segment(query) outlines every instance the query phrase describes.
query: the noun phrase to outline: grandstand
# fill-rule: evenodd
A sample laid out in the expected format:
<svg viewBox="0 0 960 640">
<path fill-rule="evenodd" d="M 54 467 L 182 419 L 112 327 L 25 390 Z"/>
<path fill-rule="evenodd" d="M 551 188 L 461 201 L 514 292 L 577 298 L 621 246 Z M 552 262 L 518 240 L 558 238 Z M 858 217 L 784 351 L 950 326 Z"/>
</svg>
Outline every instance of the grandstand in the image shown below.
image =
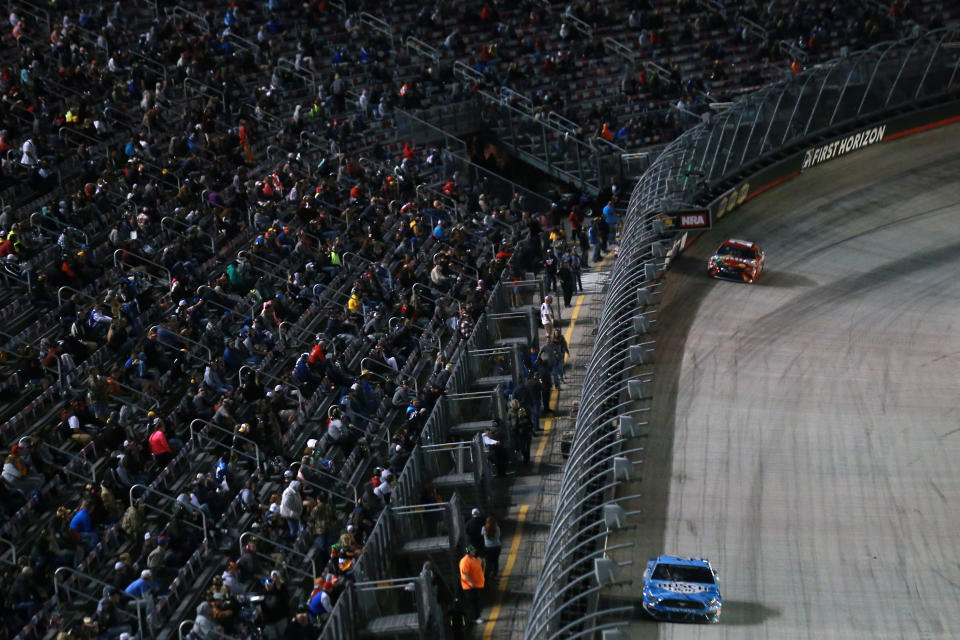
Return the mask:
<svg viewBox="0 0 960 640">
<path fill-rule="evenodd" d="M 299 623 L 325 639 L 443 633 L 465 541 L 464 523 L 473 505 L 494 511 L 502 475 L 516 464 L 488 445 L 492 436 L 513 451 L 509 398 L 535 376 L 550 391 L 551 370 L 528 354 L 553 340 L 539 331 L 542 299 L 614 239 L 602 208 L 639 176 L 673 138 L 749 89 L 894 36 L 917 36 L 958 18 L 953 3 L 810 3 L 797 15 L 793 3 L 643 2 L 437 4 L 320 1 L 99 3 L 11 1 L 2 50 L 0 217 L 0 368 L 0 441 L 5 457 L 2 491 L 0 638 L 204 638 L 281 637 Z M 480 138 L 544 173 L 536 183 L 497 174 L 473 147 Z M 505 427 L 484 436 L 495 419 Z"/>
</svg>

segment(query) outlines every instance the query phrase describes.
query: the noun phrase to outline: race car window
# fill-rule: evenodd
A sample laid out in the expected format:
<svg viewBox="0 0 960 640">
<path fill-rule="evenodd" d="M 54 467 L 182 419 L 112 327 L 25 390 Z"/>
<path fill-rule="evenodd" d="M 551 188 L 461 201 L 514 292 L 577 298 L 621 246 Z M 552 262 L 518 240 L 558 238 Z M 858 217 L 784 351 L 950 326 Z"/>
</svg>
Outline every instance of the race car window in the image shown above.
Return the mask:
<svg viewBox="0 0 960 640">
<path fill-rule="evenodd" d="M 754 259 L 756 256 L 756 250 L 752 248 L 744 247 L 733 245 L 723 245 L 718 249 L 717 254 L 720 255 L 727 255 L 743 259 Z"/>
<path fill-rule="evenodd" d="M 681 565 L 663 564 L 659 564 L 655 569 L 652 576 L 653 580 L 684 582 L 707 584 L 714 584 L 714 579 L 712 571 L 707 567 Z"/>
</svg>

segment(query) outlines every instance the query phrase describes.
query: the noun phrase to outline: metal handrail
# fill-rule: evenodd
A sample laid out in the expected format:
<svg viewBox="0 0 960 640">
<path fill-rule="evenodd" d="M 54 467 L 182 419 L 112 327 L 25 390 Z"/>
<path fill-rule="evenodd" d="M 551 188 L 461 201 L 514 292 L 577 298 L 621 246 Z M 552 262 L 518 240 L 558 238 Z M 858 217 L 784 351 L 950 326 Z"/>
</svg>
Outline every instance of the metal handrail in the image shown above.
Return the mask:
<svg viewBox="0 0 960 640">
<path fill-rule="evenodd" d="M 464 268 L 474 272 L 474 276 L 473 280 L 479 280 L 479 276 L 480 274 L 479 269 L 469 264 L 453 258 L 448 255 L 444 255 L 447 261 L 451 262 Z M 442 255 L 438 252 L 433 255 L 433 264 L 436 264 L 436 260 L 438 255 Z"/>
<path fill-rule="evenodd" d="M 317 84 L 315 76 L 312 72 L 307 69 L 297 65 L 286 58 L 282 57 L 277 59 L 276 66 L 279 68 L 283 68 L 292 73 L 304 79 L 305 83 L 308 84 L 312 92 L 316 92 Z"/>
<path fill-rule="evenodd" d="M 203 23 L 204 27 L 209 31 L 209 24 L 205 17 L 201 15 L 188 10 L 179 5 L 175 5 L 165 9 L 166 16 L 175 18 L 181 16 Z"/>
<path fill-rule="evenodd" d="M 90 144 L 95 145 L 105 144 L 108 141 L 98 139 L 81 132 L 78 130 L 64 126 L 60 128 L 57 134 L 59 139 L 63 142 L 65 142 L 65 136 L 75 136 Z"/>
<path fill-rule="evenodd" d="M 481 73 L 457 59 L 453 64 L 452 68 L 454 75 L 457 75 L 466 80 L 477 83 L 484 83 L 486 79 Z"/>
<path fill-rule="evenodd" d="M 249 365 L 245 365 L 240 368 L 239 373 L 242 376 L 244 370 L 255 372 L 257 376 L 265 377 L 270 380 L 277 382 L 278 384 L 290 386 L 297 392 L 300 408 L 303 409 L 306 402 L 301 386 L 291 381 L 282 379 L 259 369 L 255 369 Z"/>
<path fill-rule="evenodd" d="M 631 65 L 635 65 L 637 60 L 636 56 L 632 49 L 615 39 L 609 36 L 603 38 L 603 44 L 610 52 L 623 58 Z"/>
<path fill-rule="evenodd" d="M 122 117 L 113 116 L 113 120 L 116 122 L 121 122 L 121 117 L 127 122 L 123 123 L 128 125 L 132 123 L 132 119 L 128 114 L 113 106 L 106 106 L 103 111 L 104 116 L 109 117 L 111 112 L 115 112 Z"/>
<path fill-rule="evenodd" d="M 253 445 L 255 452 L 253 456 L 246 452 L 236 448 L 232 443 L 227 447 L 232 454 L 236 454 L 253 460 L 255 470 L 259 470 L 261 464 L 266 460 L 260 456 L 260 447 L 254 440 L 216 424 L 200 418 L 196 418 L 189 423 L 190 439 L 195 441 L 200 447 L 200 435 L 203 435 L 204 428 L 195 430 L 194 424 L 198 422 L 210 428 L 230 435 L 234 440 L 238 439 Z M 222 446 L 227 446 L 218 442 L 216 443 Z"/>
<path fill-rule="evenodd" d="M 279 263 L 274 262 L 256 253 L 252 253 L 248 250 L 242 250 L 237 253 L 237 258 L 254 258 L 260 262 L 266 263 L 275 269 L 277 273 L 266 271 L 262 269 L 257 269 L 260 271 L 274 276 L 284 271 L 284 266 Z M 254 268 L 258 268 L 252 265 L 250 265 Z"/>
<path fill-rule="evenodd" d="M 414 294 L 416 294 L 418 286 L 434 294 L 434 297 L 418 294 L 421 296 L 426 298 L 436 305 L 442 299 L 451 300 L 456 303 L 460 315 L 464 314 L 461 302 L 456 298 L 449 294 L 447 294 L 419 282 L 415 282 L 412 287 Z"/>
<path fill-rule="evenodd" d="M 179 334 L 176 334 L 177 339 L 199 347 L 207 352 L 208 356 L 205 362 L 209 362 L 213 360 L 213 350 L 208 346 Z M 148 333 L 157 333 L 160 325 L 153 325 L 150 329 Z"/>
<path fill-rule="evenodd" d="M 286 344 L 284 334 L 293 329 L 297 330 L 299 337 L 299 345 L 310 344 L 313 342 L 310 336 L 311 334 L 304 328 L 296 324 L 289 321 L 281 321 L 278 326 L 278 339 L 282 344 Z M 303 340 L 303 336 L 307 336 L 307 340 Z"/>
<path fill-rule="evenodd" d="M 182 84 L 185 95 L 188 86 L 194 87 L 195 92 L 208 98 L 218 98 L 222 107 L 224 100 L 224 92 L 221 90 L 210 86 L 192 77 L 185 77 Z"/>
<path fill-rule="evenodd" d="M 581 128 L 580 125 L 554 111 L 549 111 L 546 116 L 546 120 L 552 124 L 566 129 L 571 133 L 576 135 Z"/>
<path fill-rule="evenodd" d="M 208 233 L 202 230 L 196 225 L 192 225 L 176 218 L 171 216 L 165 216 L 161 218 L 161 230 L 167 230 L 165 225 L 168 221 L 179 225 L 188 229 L 193 228 L 200 234 L 207 237 L 210 241 L 210 247 L 212 252 L 216 254 L 215 238 Z M 178 232 L 178 235 L 185 235 Z"/>
<path fill-rule="evenodd" d="M 361 369 L 371 370 L 365 363 L 369 362 L 377 365 L 383 367 L 388 370 L 391 375 L 396 376 L 402 379 L 412 381 L 414 392 L 419 393 L 418 382 L 415 376 L 398 371 L 395 370 L 387 364 L 369 357 L 365 357 L 360 362 Z M 376 376 L 385 382 L 390 382 L 390 380 L 385 376 L 381 374 L 376 374 L 371 371 L 371 374 Z"/>
<path fill-rule="evenodd" d="M 591 25 L 574 15 L 568 14 L 564 14 L 562 19 L 571 22 L 577 30 L 587 37 L 592 37 L 594 34 L 594 29 Z"/>
<path fill-rule="evenodd" d="M 314 584 L 316 581 L 316 569 L 314 557 L 299 551 L 292 547 L 283 544 L 252 531 L 245 531 L 238 538 L 238 544 L 239 550 L 242 554 L 245 545 L 243 540 L 252 537 L 256 540 L 262 539 L 272 546 L 284 550 L 285 552 L 302 558 L 310 568 L 309 574 L 295 565 L 289 565 L 284 561 L 284 566 L 289 570 L 300 575 L 311 577 Z M 258 550 L 256 554 L 273 562 L 275 560 L 270 556 L 263 553 Z"/>
<path fill-rule="evenodd" d="M 260 53 L 260 48 L 258 44 L 248 39 L 241 37 L 231 30 L 225 37 L 226 39 L 234 41 L 243 48 L 255 54 Z"/>
<path fill-rule="evenodd" d="M 753 33 L 759 36 L 763 40 L 769 40 L 769 31 L 761 25 L 741 15 L 736 18 L 736 25 L 744 29 L 749 33 Z"/>
<path fill-rule="evenodd" d="M 359 22 L 374 30 L 379 32 L 388 37 L 392 48 L 394 48 L 394 31 L 387 22 L 367 12 L 363 11 L 358 14 Z"/>
<path fill-rule="evenodd" d="M 787 41 L 780 41 L 778 45 L 781 52 L 786 54 L 793 59 L 804 62 L 808 59 L 808 55 L 806 51 Z"/>
<path fill-rule="evenodd" d="M 90 476 L 83 475 L 72 469 L 70 464 L 64 466 L 61 471 L 87 482 L 96 483 L 96 467 L 87 457 L 80 452 L 75 453 L 59 447 L 47 442 L 47 447 L 53 450 L 71 458 L 71 462 L 79 458 L 90 470 Z M 93 440 L 90 444 L 92 445 L 96 442 Z"/>
<path fill-rule="evenodd" d="M 434 64 L 440 64 L 441 55 L 437 49 L 412 35 L 407 37 L 404 43 L 407 48 L 423 55 L 431 59 Z"/>
<path fill-rule="evenodd" d="M 524 108 L 528 114 L 536 114 L 536 109 L 533 100 L 524 94 L 512 88 L 502 84 L 498 89 L 497 95 L 502 104 L 515 107 L 519 106 Z"/>
<path fill-rule="evenodd" d="M 208 541 L 208 526 L 206 513 L 202 509 L 197 507 L 188 501 L 178 501 L 176 497 L 172 496 L 150 486 L 138 483 L 131 486 L 128 493 L 130 506 L 136 506 L 136 500 L 134 496 L 135 490 L 139 488 L 144 490 L 149 494 L 156 494 L 162 498 L 173 502 L 177 505 L 184 507 L 199 513 L 201 517 L 202 527 L 203 535 L 203 542 Z M 145 499 L 143 503 L 146 507 L 164 514 L 171 515 L 163 509 L 149 504 Z M 184 520 L 185 524 L 196 527 L 194 523 Z"/>
<path fill-rule="evenodd" d="M 302 474 L 303 464 L 300 462 L 293 462 L 289 468 L 297 474 L 297 479 L 308 486 L 318 490 L 335 496 L 349 503 L 351 502 L 351 498 L 344 494 L 306 479 Z M 359 500 L 358 491 L 356 487 L 345 482 L 335 475 L 321 468 L 312 466 L 307 466 L 312 473 L 316 473 L 321 476 L 331 478 L 337 483 L 352 490 L 353 494 L 352 503 L 356 505 Z"/>
<path fill-rule="evenodd" d="M 166 284 L 169 284 L 173 279 L 171 271 L 164 266 L 160 264 L 142 256 L 138 253 L 120 248 L 122 249 L 116 249 L 113 253 L 113 262 L 114 268 L 120 270 L 118 254 L 125 253 L 153 266 L 157 267 L 167 274 L 167 279 Z"/>
<path fill-rule="evenodd" d="M 138 396 L 147 400 L 148 404 L 148 408 L 144 408 L 138 404 L 133 404 L 134 408 L 143 412 L 146 413 L 150 410 L 155 410 L 159 409 L 160 405 L 159 401 L 151 396 L 135 388 L 118 381 L 114 378 L 110 377 L 109 384 L 115 384 Z"/>
</svg>

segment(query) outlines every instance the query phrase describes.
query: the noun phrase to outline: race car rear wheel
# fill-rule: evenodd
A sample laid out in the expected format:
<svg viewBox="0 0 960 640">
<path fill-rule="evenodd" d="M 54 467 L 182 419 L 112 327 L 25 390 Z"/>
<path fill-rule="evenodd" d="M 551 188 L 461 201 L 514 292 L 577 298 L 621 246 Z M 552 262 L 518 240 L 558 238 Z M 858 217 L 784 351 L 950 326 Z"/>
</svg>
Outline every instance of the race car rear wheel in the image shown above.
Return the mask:
<svg viewBox="0 0 960 640">
<path fill-rule="evenodd" d="M 745 271 L 742 272 L 742 278 L 745 283 L 752 283 L 754 280 L 754 275 L 750 273 L 745 270 Z"/>
</svg>

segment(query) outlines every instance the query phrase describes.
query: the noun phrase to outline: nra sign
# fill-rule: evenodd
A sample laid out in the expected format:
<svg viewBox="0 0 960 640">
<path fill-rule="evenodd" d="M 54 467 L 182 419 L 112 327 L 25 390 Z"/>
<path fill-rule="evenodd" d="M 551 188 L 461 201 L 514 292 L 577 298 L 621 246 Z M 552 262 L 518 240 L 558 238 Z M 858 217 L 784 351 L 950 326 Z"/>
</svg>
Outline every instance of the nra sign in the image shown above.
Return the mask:
<svg viewBox="0 0 960 640">
<path fill-rule="evenodd" d="M 711 227 L 711 223 L 709 210 L 705 209 L 693 210 L 677 212 L 673 212 L 673 218 L 677 227 L 684 230 L 697 229 L 707 229 Z"/>
</svg>

